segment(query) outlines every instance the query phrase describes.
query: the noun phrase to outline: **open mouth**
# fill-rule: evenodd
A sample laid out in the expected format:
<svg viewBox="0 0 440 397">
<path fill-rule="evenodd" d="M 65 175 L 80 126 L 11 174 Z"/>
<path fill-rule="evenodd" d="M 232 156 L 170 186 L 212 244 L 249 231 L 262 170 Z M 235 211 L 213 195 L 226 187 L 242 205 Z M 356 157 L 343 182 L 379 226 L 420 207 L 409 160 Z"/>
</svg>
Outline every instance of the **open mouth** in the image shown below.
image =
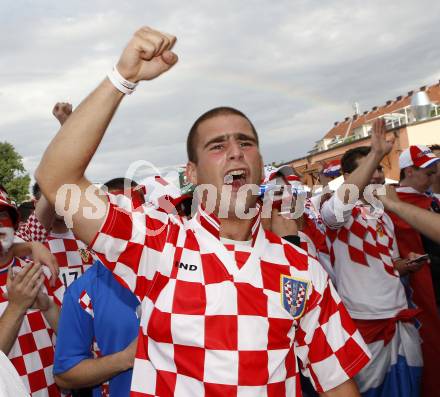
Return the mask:
<svg viewBox="0 0 440 397">
<path fill-rule="evenodd" d="M 246 171 L 243 169 L 236 169 L 238 170 L 233 170 L 228 172 L 224 177 L 224 184 L 233 186 L 233 188 L 238 188 L 242 186 L 246 183 Z"/>
</svg>

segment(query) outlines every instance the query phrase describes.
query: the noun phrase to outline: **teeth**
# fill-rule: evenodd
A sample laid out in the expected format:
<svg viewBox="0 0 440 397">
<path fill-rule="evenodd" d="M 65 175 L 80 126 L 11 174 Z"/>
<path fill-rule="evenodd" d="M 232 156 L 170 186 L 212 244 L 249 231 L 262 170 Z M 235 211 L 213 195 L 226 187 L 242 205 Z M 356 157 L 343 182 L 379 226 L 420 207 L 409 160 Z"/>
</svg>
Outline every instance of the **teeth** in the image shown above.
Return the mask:
<svg viewBox="0 0 440 397">
<path fill-rule="evenodd" d="M 233 176 L 231 174 L 227 174 L 226 176 L 225 174 L 224 180 L 224 184 L 231 184 L 233 181 Z"/>
<path fill-rule="evenodd" d="M 245 174 L 245 171 L 243 170 L 234 170 L 225 175 L 224 180 L 224 184 L 230 184 L 233 182 L 234 176 L 240 176 Z"/>
</svg>

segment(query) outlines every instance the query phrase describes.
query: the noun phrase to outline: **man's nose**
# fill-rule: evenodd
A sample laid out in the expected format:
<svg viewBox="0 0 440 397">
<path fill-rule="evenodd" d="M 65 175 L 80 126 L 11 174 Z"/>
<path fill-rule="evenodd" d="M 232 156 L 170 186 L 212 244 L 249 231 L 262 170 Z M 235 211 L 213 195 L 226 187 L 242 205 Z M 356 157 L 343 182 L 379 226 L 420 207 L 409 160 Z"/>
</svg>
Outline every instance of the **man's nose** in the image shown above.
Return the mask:
<svg viewBox="0 0 440 397">
<path fill-rule="evenodd" d="M 241 159 L 243 158 L 243 151 L 240 142 L 238 142 L 234 140 L 233 140 L 230 142 L 228 154 L 228 159 L 232 160 Z"/>
</svg>

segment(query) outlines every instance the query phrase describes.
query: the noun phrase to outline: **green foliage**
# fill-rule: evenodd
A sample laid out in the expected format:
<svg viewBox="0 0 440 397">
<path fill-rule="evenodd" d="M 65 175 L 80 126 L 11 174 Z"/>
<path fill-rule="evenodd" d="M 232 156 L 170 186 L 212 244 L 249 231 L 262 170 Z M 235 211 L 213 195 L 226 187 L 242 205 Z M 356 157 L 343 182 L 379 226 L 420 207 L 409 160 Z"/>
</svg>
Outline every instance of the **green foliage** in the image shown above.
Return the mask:
<svg viewBox="0 0 440 397">
<path fill-rule="evenodd" d="M 15 150 L 15 149 L 9 142 L 0 142 L 0 182 L 6 189 L 11 199 L 15 201 L 18 204 L 29 199 L 29 190 L 30 178 L 23 165 L 22 158 Z"/>
</svg>

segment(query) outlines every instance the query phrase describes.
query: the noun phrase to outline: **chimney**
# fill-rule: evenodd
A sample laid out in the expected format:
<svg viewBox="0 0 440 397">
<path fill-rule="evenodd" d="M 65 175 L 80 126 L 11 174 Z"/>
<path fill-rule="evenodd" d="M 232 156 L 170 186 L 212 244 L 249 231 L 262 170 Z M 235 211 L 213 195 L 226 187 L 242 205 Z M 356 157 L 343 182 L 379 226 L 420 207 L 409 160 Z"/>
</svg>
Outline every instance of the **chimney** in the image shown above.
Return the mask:
<svg viewBox="0 0 440 397">
<path fill-rule="evenodd" d="M 401 95 L 396 97 L 396 101 L 398 101 L 402 100 L 402 96 Z"/>
<path fill-rule="evenodd" d="M 415 91 L 409 91 L 408 94 L 408 96 L 412 96 L 414 92 Z"/>
<path fill-rule="evenodd" d="M 386 103 L 387 107 L 388 106 L 393 102 L 390 100 L 388 100 Z"/>
<path fill-rule="evenodd" d="M 356 120 L 358 118 L 358 114 L 354 114 L 353 116 L 353 120 Z"/>
<path fill-rule="evenodd" d="M 349 121 L 350 117 L 345 117 L 345 121 L 344 119 L 345 122 Z"/>
<path fill-rule="evenodd" d="M 421 86 L 420 89 L 420 91 L 425 91 L 426 90 L 426 86 Z"/>
<path fill-rule="evenodd" d="M 372 108 L 372 111 L 376 111 L 378 108 L 379 107 L 375 106 Z"/>
<path fill-rule="evenodd" d="M 337 126 L 339 123 L 339 121 L 335 121 L 334 124 L 334 126 Z"/>
<path fill-rule="evenodd" d="M 367 110 L 363 112 L 364 115 L 368 114 L 369 110 L 368 112 Z"/>
</svg>

